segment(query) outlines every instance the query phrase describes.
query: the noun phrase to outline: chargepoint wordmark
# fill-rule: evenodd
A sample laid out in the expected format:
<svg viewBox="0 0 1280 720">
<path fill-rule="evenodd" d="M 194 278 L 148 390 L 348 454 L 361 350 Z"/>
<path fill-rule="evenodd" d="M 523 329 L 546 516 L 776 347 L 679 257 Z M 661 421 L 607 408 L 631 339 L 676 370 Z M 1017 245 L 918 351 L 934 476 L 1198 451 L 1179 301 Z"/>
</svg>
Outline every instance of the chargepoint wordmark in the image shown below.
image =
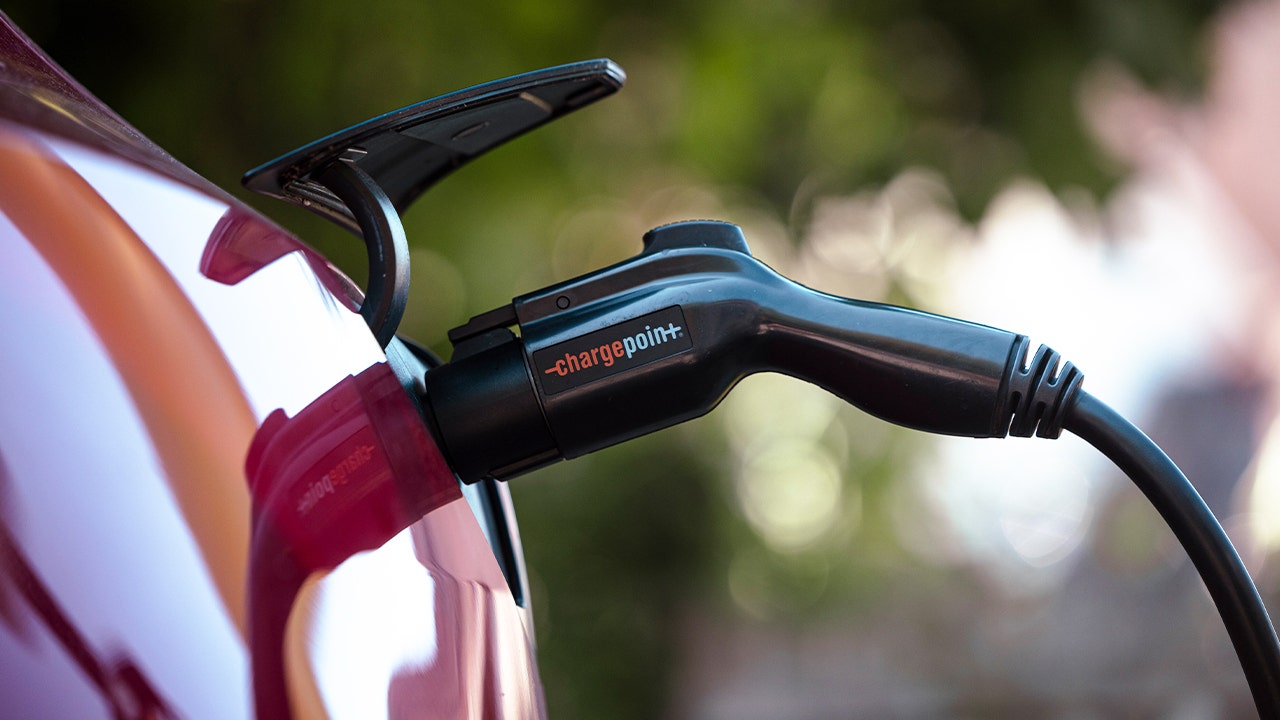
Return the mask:
<svg viewBox="0 0 1280 720">
<path fill-rule="evenodd" d="M 692 347 L 680 308 L 673 306 L 642 317 L 626 321 L 535 352 L 533 363 L 543 377 L 542 384 L 548 395 L 684 352 Z"/>
<path fill-rule="evenodd" d="M 669 322 L 667 326 L 654 328 L 647 324 L 642 332 L 590 348 L 577 353 L 567 352 L 552 365 L 544 370 L 544 374 L 555 374 L 562 377 L 596 366 L 612 367 L 616 361 L 622 358 L 633 359 L 638 352 L 657 347 L 671 340 L 684 337 L 684 328 Z"/>
</svg>

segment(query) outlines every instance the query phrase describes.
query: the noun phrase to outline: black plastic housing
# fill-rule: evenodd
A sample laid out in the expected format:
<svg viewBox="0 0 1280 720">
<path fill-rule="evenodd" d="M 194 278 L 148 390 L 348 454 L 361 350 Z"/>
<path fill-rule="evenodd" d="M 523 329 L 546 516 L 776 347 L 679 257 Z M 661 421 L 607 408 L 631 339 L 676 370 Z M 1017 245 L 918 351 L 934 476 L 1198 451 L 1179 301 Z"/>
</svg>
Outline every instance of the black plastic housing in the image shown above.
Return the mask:
<svg viewBox="0 0 1280 720">
<path fill-rule="evenodd" d="M 486 477 L 502 479 L 523 473 L 558 459 L 561 455 L 545 422 L 519 339 L 506 330 L 501 330 L 507 339 L 427 373 L 428 397 L 433 413 L 437 433 L 455 472 L 468 483 Z"/>
<path fill-rule="evenodd" d="M 346 159 L 370 177 L 397 212 L 402 213 L 425 191 L 469 161 L 516 137 L 616 92 L 625 83 L 625 72 L 610 60 L 598 59 L 538 70 L 467 88 L 383 114 L 302 146 L 246 173 L 242 181 L 246 188 L 300 206 L 360 235 L 359 219 L 319 176 L 334 162 Z"/>
<path fill-rule="evenodd" d="M 447 453 L 462 480 L 472 482 L 486 476 L 504 479 L 559 459 L 576 457 L 707 413 L 746 375 L 763 371 L 779 372 L 815 383 L 878 418 L 927 432 L 974 437 L 1005 437 L 1018 398 L 1009 399 L 1009 382 L 1021 369 L 1027 341 L 1014 333 L 921 312 L 822 294 L 786 279 L 749 255 L 741 230 L 727 223 L 699 221 L 666 226 L 647 233 L 642 254 L 614 266 L 514 299 L 512 309 L 485 314 L 452 334 L 458 346 L 454 361 L 426 376 L 426 395 Z M 625 338 L 638 346 L 649 318 L 668 323 L 646 356 L 617 357 L 606 367 L 604 361 Z M 586 348 L 598 348 L 593 360 L 589 349 L 577 369 L 555 363 Z M 519 323 L 520 337 L 494 333 L 513 319 Z"/>
</svg>

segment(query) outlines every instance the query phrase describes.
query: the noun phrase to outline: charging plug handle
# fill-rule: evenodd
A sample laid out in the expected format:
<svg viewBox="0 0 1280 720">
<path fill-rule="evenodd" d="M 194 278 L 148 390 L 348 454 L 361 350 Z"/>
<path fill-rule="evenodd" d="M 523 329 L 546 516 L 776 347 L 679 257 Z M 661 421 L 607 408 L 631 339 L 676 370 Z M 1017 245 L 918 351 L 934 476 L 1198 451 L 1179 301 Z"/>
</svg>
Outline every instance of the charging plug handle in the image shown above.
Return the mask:
<svg viewBox="0 0 1280 720">
<path fill-rule="evenodd" d="M 979 437 L 1060 433 L 1066 398 L 1080 385 L 1080 372 L 1043 347 L 1028 364 L 1029 340 L 1014 333 L 918 311 L 827 295 L 790 281 L 751 256 L 740 228 L 727 223 L 700 221 L 663 226 L 645 235 L 645 251 L 624 262 L 515 299 L 510 307 L 487 313 L 454 331 L 455 353 L 452 362 L 427 374 L 425 395 L 446 453 L 462 480 L 506 479 L 563 458 L 576 457 L 708 413 L 743 376 L 765 371 L 787 374 L 818 385 L 876 417 L 911 428 L 948 435 Z M 518 323 L 519 337 L 505 327 Z"/>
</svg>

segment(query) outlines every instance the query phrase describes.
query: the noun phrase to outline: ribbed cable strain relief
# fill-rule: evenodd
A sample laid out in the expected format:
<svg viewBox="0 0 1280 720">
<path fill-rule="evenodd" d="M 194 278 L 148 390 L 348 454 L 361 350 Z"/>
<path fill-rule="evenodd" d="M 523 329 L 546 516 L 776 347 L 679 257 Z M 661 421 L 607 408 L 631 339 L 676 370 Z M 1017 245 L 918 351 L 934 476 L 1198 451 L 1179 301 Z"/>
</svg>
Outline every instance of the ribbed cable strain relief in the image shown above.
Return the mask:
<svg viewBox="0 0 1280 720">
<path fill-rule="evenodd" d="M 1044 345 L 1040 345 L 1029 365 L 1026 361 L 1030 340 L 1020 336 L 1006 385 L 1008 435 L 1020 437 L 1036 436 L 1055 440 L 1062 432 L 1067 407 L 1083 381 L 1083 373 L 1070 362 L 1063 363 L 1059 353 Z"/>
</svg>

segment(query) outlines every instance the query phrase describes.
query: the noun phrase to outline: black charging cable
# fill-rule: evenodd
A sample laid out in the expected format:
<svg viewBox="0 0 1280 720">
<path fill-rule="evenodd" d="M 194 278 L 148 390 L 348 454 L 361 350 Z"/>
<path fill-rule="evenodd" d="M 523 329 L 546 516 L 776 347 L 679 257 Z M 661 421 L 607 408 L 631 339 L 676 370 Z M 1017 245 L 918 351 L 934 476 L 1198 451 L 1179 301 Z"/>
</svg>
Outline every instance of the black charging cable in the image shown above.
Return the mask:
<svg viewBox="0 0 1280 720">
<path fill-rule="evenodd" d="M 562 459 L 575 457 L 708 413 L 745 375 L 777 371 L 816 384 L 878 418 L 913 429 L 955 436 L 1057 438 L 1065 428 L 1095 446 L 1127 473 L 1157 508 L 1189 555 L 1223 618 L 1262 718 L 1280 718 L 1280 645 L 1258 592 L 1221 526 L 1177 467 L 1134 426 L 1081 389 L 1082 373 L 1044 345 L 1032 355 L 1029 338 L 994 328 L 907 309 L 826 295 L 789 281 L 752 257 L 740 229 L 727 223 L 700 221 L 663 226 L 646 234 L 643 252 L 616 265 L 514 299 L 512 304 L 480 315 L 450 333 L 455 352 L 449 363 L 425 373 L 423 407 L 450 465 L 464 482 L 510 478 Z"/>
<path fill-rule="evenodd" d="M 1280 718 L 1280 645 L 1264 604 L 1244 564 L 1218 521 L 1181 470 L 1154 442 L 1120 414 L 1082 389 L 1067 409 L 1064 428 L 1086 441 L 1118 466 L 1147 497 L 1166 522 L 1194 564 L 1218 610 L 1243 669 L 1260 718 Z"/>
</svg>

